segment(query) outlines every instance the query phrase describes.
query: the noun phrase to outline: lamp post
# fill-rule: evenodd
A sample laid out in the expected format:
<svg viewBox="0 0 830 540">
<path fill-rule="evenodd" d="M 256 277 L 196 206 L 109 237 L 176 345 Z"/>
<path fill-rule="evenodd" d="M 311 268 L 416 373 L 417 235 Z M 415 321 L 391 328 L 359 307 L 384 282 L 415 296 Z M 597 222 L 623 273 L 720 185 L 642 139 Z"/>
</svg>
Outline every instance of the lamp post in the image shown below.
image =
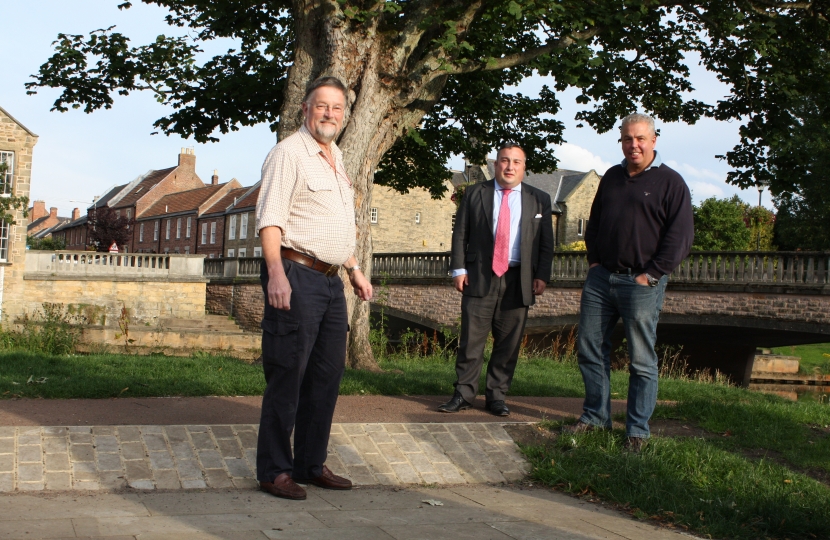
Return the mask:
<svg viewBox="0 0 830 540">
<path fill-rule="evenodd" d="M 760 252 L 761 248 L 761 216 L 762 198 L 762 194 L 765 186 L 763 182 L 759 182 L 757 186 L 758 191 L 759 195 L 758 210 L 756 221 L 756 225 L 758 229 L 757 234 L 757 246 L 756 250 Z"/>
</svg>

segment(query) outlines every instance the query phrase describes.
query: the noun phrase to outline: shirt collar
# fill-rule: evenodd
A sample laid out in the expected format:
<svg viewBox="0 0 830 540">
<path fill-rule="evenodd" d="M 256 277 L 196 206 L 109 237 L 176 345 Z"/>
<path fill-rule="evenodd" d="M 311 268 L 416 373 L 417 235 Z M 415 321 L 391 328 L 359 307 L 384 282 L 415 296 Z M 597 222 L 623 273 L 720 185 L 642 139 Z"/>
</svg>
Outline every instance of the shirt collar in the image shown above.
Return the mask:
<svg viewBox="0 0 830 540">
<path fill-rule="evenodd" d="M 301 137 L 310 157 L 323 151 L 318 142 L 303 123 L 299 130 L 300 137 Z M 337 160 L 342 160 L 342 153 L 336 144 L 333 141 L 330 145 L 333 154 Z"/>
<path fill-rule="evenodd" d="M 655 150 L 655 156 L 652 162 L 645 170 L 648 170 L 654 168 L 658 168 L 662 165 L 662 161 L 658 151 Z M 627 169 L 627 160 L 624 158 L 621 163 L 622 169 Z"/>
<path fill-rule="evenodd" d="M 498 191 L 503 191 L 507 188 L 502 188 L 498 182 L 498 181 L 494 180 L 495 190 Z M 520 182 L 516 187 L 510 188 L 513 191 L 521 192 L 522 182 Z"/>
</svg>

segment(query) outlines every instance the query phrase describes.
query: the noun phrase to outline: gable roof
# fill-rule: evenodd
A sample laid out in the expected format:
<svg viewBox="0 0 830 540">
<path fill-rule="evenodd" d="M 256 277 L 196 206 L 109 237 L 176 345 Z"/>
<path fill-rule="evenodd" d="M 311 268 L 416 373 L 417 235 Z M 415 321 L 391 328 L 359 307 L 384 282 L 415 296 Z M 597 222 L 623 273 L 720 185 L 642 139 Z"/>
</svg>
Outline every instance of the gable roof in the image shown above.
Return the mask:
<svg viewBox="0 0 830 540">
<path fill-rule="evenodd" d="M 108 206 L 111 201 L 116 198 L 116 197 L 122 190 L 128 186 L 128 184 L 121 184 L 123 185 L 118 185 L 111 188 L 103 195 L 98 198 L 99 199 L 87 208 L 90 210 L 93 208 L 102 208 Z"/>
<path fill-rule="evenodd" d="M 30 135 L 34 137 L 39 137 L 37 135 L 20 122 L 4 109 L 0 106 L 0 111 L 9 118 Z"/>
<path fill-rule="evenodd" d="M 244 209 L 255 207 L 257 203 L 261 185 L 261 181 L 250 188 L 246 188 L 248 191 L 239 197 L 230 210 L 237 211 L 241 211 Z"/>
<path fill-rule="evenodd" d="M 113 206 L 113 208 L 120 208 L 132 206 L 153 187 L 162 181 L 178 167 L 176 166 L 159 170 L 153 170 L 148 173 L 135 184 L 131 188 L 128 193 L 124 194 Z"/>
<path fill-rule="evenodd" d="M 169 194 L 164 196 L 142 213 L 140 220 L 165 215 L 170 215 L 179 213 L 194 212 L 198 213 L 199 207 L 207 201 L 228 184 L 213 184 L 205 187 Z"/>
<path fill-rule="evenodd" d="M 215 203 L 204 212 L 201 217 L 211 216 L 223 214 L 234 204 L 234 200 L 246 194 L 251 188 L 241 187 L 243 188 L 234 189 L 230 190 L 225 196 Z"/>
<path fill-rule="evenodd" d="M 58 218 L 59 220 L 63 220 L 54 225 L 50 227 L 47 227 L 31 235 L 35 238 L 44 238 L 56 231 L 63 225 L 70 222 L 72 220 L 69 218 Z"/>
<path fill-rule="evenodd" d="M 75 220 L 71 220 L 58 226 L 52 231 L 53 233 L 62 230 L 82 225 L 86 225 L 88 219 L 88 215 L 84 215 Z"/>
</svg>

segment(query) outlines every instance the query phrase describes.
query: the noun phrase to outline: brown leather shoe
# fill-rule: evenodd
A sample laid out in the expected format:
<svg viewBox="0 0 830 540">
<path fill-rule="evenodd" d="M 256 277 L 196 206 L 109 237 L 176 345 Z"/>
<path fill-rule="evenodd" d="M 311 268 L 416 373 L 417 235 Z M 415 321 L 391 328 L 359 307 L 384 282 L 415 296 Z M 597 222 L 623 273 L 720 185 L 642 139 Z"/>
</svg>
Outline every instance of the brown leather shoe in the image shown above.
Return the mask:
<svg viewBox="0 0 830 540">
<path fill-rule="evenodd" d="M 639 437 L 627 437 L 624 443 L 623 448 L 624 451 L 629 453 L 638 454 L 645 449 L 648 444 L 648 439 Z"/>
<path fill-rule="evenodd" d="M 306 480 L 307 483 L 324 489 L 339 490 L 350 490 L 352 487 L 352 482 L 348 479 L 335 475 L 327 466 L 323 465 L 322 469 L 322 474 L 318 477 Z"/>
<path fill-rule="evenodd" d="M 307 498 L 306 491 L 295 482 L 288 473 L 282 473 L 275 478 L 273 482 L 260 482 L 260 489 L 277 497 L 286 499 L 297 500 L 304 500 Z"/>
</svg>

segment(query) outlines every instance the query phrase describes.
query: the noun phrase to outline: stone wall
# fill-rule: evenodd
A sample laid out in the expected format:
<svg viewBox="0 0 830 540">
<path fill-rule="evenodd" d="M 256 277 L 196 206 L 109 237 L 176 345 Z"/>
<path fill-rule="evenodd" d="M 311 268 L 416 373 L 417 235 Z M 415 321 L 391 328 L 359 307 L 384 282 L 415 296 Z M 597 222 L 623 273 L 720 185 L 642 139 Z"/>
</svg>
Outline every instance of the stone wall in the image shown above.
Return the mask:
<svg viewBox="0 0 830 540">
<path fill-rule="evenodd" d="M 4 323 L 8 320 L 7 306 L 20 301 L 23 288 L 22 284 L 25 264 L 27 219 L 23 217 L 23 209 L 13 212 L 16 224 L 9 227 L 8 255 L 6 261 L 0 263 L 0 323 Z M 14 152 L 13 180 L 13 195 L 29 197 L 31 180 L 33 149 L 39 138 L 0 108 L 0 151 Z"/>
<path fill-rule="evenodd" d="M 22 281 L 22 293 L 15 302 L 7 304 L 7 316 L 10 322 L 25 314 L 33 314 L 40 310 L 44 302 L 63 304 L 72 310 L 89 316 L 91 324 L 116 325 L 121 312 L 122 304 L 128 309 L 131 324 L 142 324 L 154 326 L 163 318 L 203 319 L 205 314 L 206 282 L 145 279 L 141 280 L 79 279 L 31 278 L 27 276 Z"/>
<path fill-rule="evenodd" d="M 590 215 L 590 210 L 599 185 L 600 178 L 596 172 L 592 170 L 586 174 L 579 184 L 567 197 L 564 201 L 560 202 L 559 206 L 563 208 L 563 213 L 557 223 L 557 241 L 561 244 L 567 244 L 577 241 L 584 240 L 584 228 L 582 236 L 578 234 L 578 221 L 583 218 L 585 227 Z"/>
<path fill-rule="evenodd" d="M 264 297 L 259 280 L 249 280 L 229 281 L 215 280 L 207 285 L 205 309 L 207 313 L 221 315 L 231 315 L 240 328 L 249 332 L 259 332 L 264 308 Z"/>
<path fill-rule="evenodd" d="M 450 250 L 454 215 L 456 211 L 455 203 L 449 200 L 454 188 L 451 183 L 446 181 L 447 191 L 442 199 L 432 199 L 428 191 L 421 188 L 411 189 L 408 194 L 403 195 L 388 187 L 378 186 L 373 187 L 371 208 L 377 209 L 377 223 L 371 223 L 371 229 L 373 250 L 377 253 L 414 252 L 444 252 Z M 416 214 L 420 214 L 420 222 L 416 224 Z"/>
</svg>

